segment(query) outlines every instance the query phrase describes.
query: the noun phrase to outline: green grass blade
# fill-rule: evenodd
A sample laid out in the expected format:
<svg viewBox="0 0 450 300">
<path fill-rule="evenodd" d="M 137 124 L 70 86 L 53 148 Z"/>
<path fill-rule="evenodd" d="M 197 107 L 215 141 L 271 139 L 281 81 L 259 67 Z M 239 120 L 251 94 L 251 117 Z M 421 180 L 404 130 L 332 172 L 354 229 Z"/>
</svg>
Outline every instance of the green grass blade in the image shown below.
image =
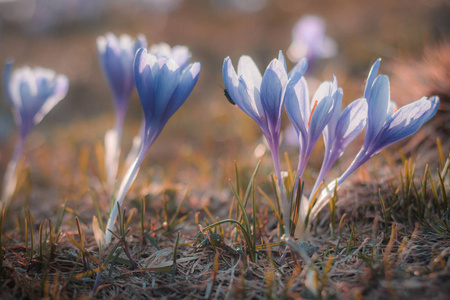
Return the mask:
<svg viewBox="0 0 450 300">
<path fill-rule="evenodd" d="M 230 180 L 230 185 L 232 189 L 233 193 L 240 208 L 242 212 L 242 217 L 245 225 L 245 229 L 246 231 L 250 231 L 250 223 L 244 206 L 238 195 L 235 190 Z"/>
<path fill-rule="evenodd" d="M 254 171 L 247 187 L 246 191 L 244 195 L 243 202 L 245 208 L 247 204 L 254 182 L 256 176 L 258 172 L 261 162 L 261 160 L 259 160 L 257 165 Z"/>
</svg>

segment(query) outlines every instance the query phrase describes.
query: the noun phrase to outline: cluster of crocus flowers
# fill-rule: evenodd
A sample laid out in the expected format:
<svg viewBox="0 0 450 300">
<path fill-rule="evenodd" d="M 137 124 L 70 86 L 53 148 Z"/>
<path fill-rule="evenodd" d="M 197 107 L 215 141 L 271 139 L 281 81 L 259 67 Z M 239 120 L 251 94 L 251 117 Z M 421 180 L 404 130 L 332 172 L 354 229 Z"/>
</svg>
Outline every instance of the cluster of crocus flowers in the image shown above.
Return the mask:
<svg viewBox="0 0 450 300">
<path fill-rule="evenodd" d="M 97 48 L 101 66 L 113 95 L 115 112 L 115 126 L 105 134 L 105 163 L 107 182 L 108 187 L 112 190 L 114 186 L 118 170 L 120 153 L 120 146 L 125 116 L 128 108 L 131 94 L 134 88 L 133 63 L 137 49 L 147 47 L 146 37 L 141 34 L 134 40 L 128 35 L 124 34 L 119 37 L 111 33 L 108 33 L 104 36 L 97 37 Z"/>
<path fill-rule="evenodd" d="M 105 234 L 105 243 L 109 244 L 112 236 L 111 234 L 118 212 L 118 204 L 122 203 L 126 194 L 131 186 L 137 175 L 141 162 L 169 119 L 179 108 L 185 101 L 191 92 L 197 82 L 201 67 L 200 63 L 196 62 L 188 65 L 190 54 L 187 48 L 176 48 L 168 49 L 163 44 L 147 51 L 144 47 L 138 50 L 134 61 L 133 69 L 135 82 L 144 113 L 143 127 L 141 131 L 141 138 L 140 149 L 134 161 L 127 171 L 122 180 L 115 198 L 115 202 L 109 217 Z"/>
<path fill-rule="evenodd" d="M 348 168 L 338 178 L 331 180 L 327 187 L 322 190 L 310 214 L 310 220 L 314 219 L 322 208 L 325 206 L 334 190 L 338 188 L 344 181 L 347 177 L 373 156 L 388 146 L 405 138 L 413 134 L 425 123 L 436 114 L 439 104 L 438 96 L 424 97 L 416 101 L 397 109 L 395 104 L 390 98 L 390 88 L 388 75 L 377 75 L 380 64 L 380 58 L 373 65 L 369 73 L 366 83 L 364 94 L 364 98 L 367 103 L 367 111 L 365 125 L 365 133 L 363 145 L 358 153 Z M 345 137 L 355 135 L 358 129 L 351 130 L 352 125 L 347 127 L 348 135 L 340 133 L 347 130 L 338 127 L 343 125 L 338 124 L 335 130 L 338 142 L 334 148 L 337 156 L 344 151 L 337 150 L 341 145 L 346 146 Z M 307 208 L 303 206 L 300 212 L 300 216 L 304 219 L 307 214 Z M 344 125 L 357 121 L 350 116 L 348 121 L 344 121 Z M 333 162 L 329 161 L 324 161 L 324 165 L 329 169 Z M 342 142 L 339 142 L 339 135 L 341 138 Z M 355 127 L 361 127 L 360 123 Z"/>
<path fill-rule="evenodd" d="M 5 173 L 2 194 L 1 203 L 8 205 L 11 200 L 16 187 L 17 177 L 17 168 L 24 144 L 25 140 L 31 129 L 34 125 L 39 123 L 48 112 L 60 101 L 66 96 L 69 84 L 67 77 L 65 75 L 57 74 L 52 70 L 37 67 L 33 69 L 26 67 L 19 68 L 13 71 L 13 63 L 7 63 L 4 69 L 4 87 L 8 98 L 12 107 L 14 118 L 20 132 L 12 158 L 9 163 Z"/>
<path fill-rule="evenodd" d="M 309 208 L 318 189 L 336 160 L 342 155 L 345 149 L 365 127 L 365 141 L 359 153 L 345 172 L 322 190 L 310 213 L 310 220 L 314 219 L 330 198 L 332 192 L 355 170 L 374 155 L 386 147 L 414 133 L 436 113 L 439 102 L 438 97 L 423 98 L 397 110 L 390 98 L 388 77 L 384 75 L 377 76 L 380 60 L 376 61 L 369 74 L 363 97 L 352 102 L 341 112 L 343 92 L 338 86 L 336 78 L 331 82 L 326 81 L 321 84 L 310 102 L 307 83 L 304 76 L 307 64 L 305 59 L 301 60 L 287 76 L 283 57 L 280 51 L 279 57 L 270 63 L 263 77 L 250 57 L 242 56 L 238 65 L 238 74 L 234 70 L 229 57 L 225 58 L 223 69 L 224 82 L 232 103 L 234 103 L 253 119 L 262 129 L 271 150 L 284 208 L 285 232 L 293 232 L 288 227 L 290 223 L 288 210 L 291 206 L 285 194 L 281 176 L 279 153 L 280 128 L 283 106 L 297 133 L 299 144 L 299 158 L 296 184 L 298 184 L 318 139 L 323 135 L 325 150 L 322 166 L 309 198 L 302 196 L 299 215 L 302 223 L 306 221 Z M 294 196 L 299 188 L 295 186 Z"/>
</svg>

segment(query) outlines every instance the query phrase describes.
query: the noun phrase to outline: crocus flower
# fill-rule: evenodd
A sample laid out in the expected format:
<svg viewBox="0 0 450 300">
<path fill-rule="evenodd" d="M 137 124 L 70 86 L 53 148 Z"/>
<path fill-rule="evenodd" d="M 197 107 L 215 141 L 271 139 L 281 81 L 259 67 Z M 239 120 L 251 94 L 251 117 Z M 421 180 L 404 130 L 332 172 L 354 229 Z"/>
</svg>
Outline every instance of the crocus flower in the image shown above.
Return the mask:
<svg viewBox="0 0 450 300">
<path fill-rule="evenodd" d="M 325 20 L 323 18 L 313 15 L 308 15 L 299 19 L 292 30 L 292 42 L 288 49 L 287 54 L 290 60 L 296 62 L 303 57 L 307 58 L 312 66 L 317 59 L 333 57 L 337 52 L 337 47 L 336 42 L 325 34 L 326 24 Z"/>
<path fill-rule="evenodd" d="M 288 85 L 285 96 L 286 100 L 286 112 L 298 134 L 299 140 L 299 158 L 297 179 L 302 176 L 305 168 L 315 146 L 322 133 L 332 117 L 336 110 L 341 105 L 335 105 L 335 102 L 340 102 L 342 98 L 342 90 L 337 88 L 336 79 L 334 83 L 328 82 L 323 82 L 314 95 L 310 105 L 308 86 L 305 78 L 303 76 L 299 81 L 294 84 Z"/>
<path fill-rule="evenodd" d="M 179 65 L 180 69 L 185 69 L 189 64 L 192 55 L 187 46 L 178 45 L 171 47 L 166 43 L 153 44 L 148 50 L 148 54 L 149 53 L 155 56 L 159 59 L 173 59 Z M 127 169 L 130 166 L 137 156 L 142 143 L 145 126 L 145 118 L 143 118 L 139 132 L 133 139 L 132 146 L 127 156 L 125 165 Z"/>
<path fill-rule="evenodd" d="M 120 144 L 124 120 L 129 103 L 129 99 L 134 86 L 133 67 L 133 62 L 137 49 L 148 46 L 144 35 L 138 35 L 135 41 L 129 35 L 122 35 L 118 37 L 111 33 L 108 33 L 104 36 L 97 37 L 97 48 L 101 65 L 113 94 L 116 117 L 114 129 L 108 131 L 105 135 L 105 163 L 108 187 L 113 188 L 118 168 L 118 164 L 120 153 Z"/>
<path fill-rule="evenodd" d="M 66 96 L 69 86 L 67 76 L 58 74 L 51 70 L 38 67 L 33 69 L 25 67 L 12 71 L 13 63 L 7 63 L 4 69 L 4 87 L 7 93 L 8 98 L 11 104 L 16 124 L 19 128 L 20 132 L 19 138 L 12 158 L 8 166 L 5 174 L 2 195 L 2 201 L 8 205 L 16 185 L 16 169 L 23 147 L 25 139 L 32 127 L 40 122 L 47 113 L 61 100 Z"/>
<path fill-rule="evenodd" d="M 325 153 L 321 168 L 313 188 L 310 195 L 309 201 L 311 201 L 320 184 L 336 161 L 344 152 L 347 147 L 359 134 L 363 130 L 366 123 L 367 115 L 367 102 L 365 98 L 361 98 L 354 101 L 347 106 L 342 113 L 340 113 L 342 93 L 338 93 L 340 98 L 335 99 L 335 107 L 334 112 L 323 132 L 325 151 Z"/>
<path fill-rule="evenodd" d="M 168 59 L 171 58 L 178 64 L 181 69 L 184 69 L 188 65 L 192 55 L 188 47 L 182 45 L 178 45 L 171 47 L 166 43 L 158 43 L 160 44 L 155 44 L 151 46 L 147 51 L 152 54 L 158 58 L 162 58 L 164 57 Z"/>
<path fill-rule="evenodd" d="M 380 60 L 377 60 L 372 67 L 367 80 L 364 95 L 367 100 L 368 112 L 364 142 L 359 152 L 351 164 L 341 176 L 330 183 L 321 193 L 316 203 L 311 212 L 310 220 L 314 219 L 317 214 L 326 204 L 331 192 L 337 187 L 352 173 L 364 163 L 384 148 L 413 134 L 437 112 L 439 103 L 439 99 L 436 95 L 429 98 L 424 97 L 397 110 L 390 99 L 389 80 L 386 75 L 377 75 L 379 67 Z"/>
<path fill-rule="evenodd" d="M 108 245 L 111 240 L 111 231 L 118 213 L 117 203 L 121 204 L 132 183 L 137 175 L 141 162 L 169 119 L 185 101 L 196 84 L 201 68 L 200 62 L 196 62 L 185 67 L 181 68 L 175 60 L 171 58 L 163 57 L 159 58 L 143 48 L 138 50 L 134 63 L 134 73 L 136 85 L 143 109 L 144 113 L 144 127 L 141 146 L 139 153 L 135 160 L 126 173 L 122 181 L 116 196 L 116 200 L 108 221 L 107 230 L 105 237 L 105 241 Z"/>
<path fill-rule="evenodd" d="M 279 150 L 281 123 L 282 111 L 283 111 L 286 87 L 300 80 L 307 68 L 307 63 L 306 59 L 299 62 L 288 75 L 286 69 L 286 65 L 284 57 L 280 50 L 278 58 L 271 61 L 266 70 L 263 76 L 254 62 L 249 56 L 241 56 L 238 63 L 238 72 L 236 72 L 229 57 L 225 58 L 223 66 L 223 78 L 230 102 L 234 103 L 256 122 L 261 128 L 271 151 L 275 170 L 276 177 L 277 177 L 282 199 L 286 198 L 285 195 L 284 186 L 282 182 L 279 155 Z M 288 217 L 288 204 L 286 199 L 284 205 L 285 216 Z"/>
<path fill-rule="evenodd" d="M 144 35 L 138 35 L 135 41 L 128 35 L 122 35 L 118 37 L 111 33 L 108 33 L 104 36 L 99 36 L 97 39 L 97 48 L 101 65 L 113 94 L 115 108 L 117 116 L 117 126 L 121 126 L 128 106 L 130 96 L 134 86 L 133 67 L 133 63 L 136 52 L 139 48 L 144 48 L 148 46 Z"/>
</svg>

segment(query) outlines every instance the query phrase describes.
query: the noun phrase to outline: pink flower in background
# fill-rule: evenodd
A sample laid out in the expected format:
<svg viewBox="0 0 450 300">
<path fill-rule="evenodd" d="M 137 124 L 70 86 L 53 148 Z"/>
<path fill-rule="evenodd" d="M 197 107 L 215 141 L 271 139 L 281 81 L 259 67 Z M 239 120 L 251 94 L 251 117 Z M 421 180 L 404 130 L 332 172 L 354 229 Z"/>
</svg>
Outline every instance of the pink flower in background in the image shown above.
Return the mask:
<svg viewBox="0 0 450 300">
<path fill-rule="evenodd" d="M 319 16 L 307 15 L 298 20 L 298 21 L 294 26 L 292 30 L 292 41 L 287 51 L 288 58 L 293 62 L 298 62 L 301 58 L 306 57 L 311 65 L 313 65 L 315 61 L 319 59 L 332 57 L 337 54 L 337 46 L 336 42 L 325 34 L 326 24 L 325 20 Z"/>
</svg>

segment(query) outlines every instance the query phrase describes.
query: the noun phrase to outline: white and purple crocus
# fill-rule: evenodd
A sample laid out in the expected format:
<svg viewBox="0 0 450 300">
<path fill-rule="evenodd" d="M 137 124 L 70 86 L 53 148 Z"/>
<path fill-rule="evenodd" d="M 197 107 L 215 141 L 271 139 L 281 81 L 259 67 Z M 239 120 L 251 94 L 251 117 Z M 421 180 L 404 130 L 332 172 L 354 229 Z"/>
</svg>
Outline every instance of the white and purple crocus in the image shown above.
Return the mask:
<svg viewBox="0 0 450 300">
<path fill-rule="evenodd" d="M 133 71 L 133 63 L 136 52 L 139 48 L 147 48 L 147 43 L 146 38 L 142 34 L 138 35 L 136 39 L 132 39 L 129 35 L 124 34 L 119 37 L 111 33 L 108 33 L 104 36 L 97 37 L 97 47 L 100 63 L 113 95 L 115 112 L 115 126 L 105 134 L 105 167 L 108 187 L 112 190 L 114 186 L 119 165 L 120 149 L 120 145 L 124 121 L 129 104 L 130 97 L 135 85 Z"/>
<path fill-rule="evenodd" d="M 282 200 L 283 210 L 286 221 L 289 220 L 289 206 L 284 185 L 281 174 L 279 151 L 282 113 L 284 108 L 286 89 L 300 80 L 307 68 L 307 62 L 305 59 L 300 61 L 288 74 L 285 59 L 280 50 L 278 57 L 272 60 L 268 66 L 263 76 L 254 62 L 249 56 L 242 56 L 239 60 L 237 74 L 229 57 L 225 58 L 223 65 L 223 77 L 226 89 L 231 101 L 255 121 L 259 125 L 263 132 L 272 155 L 273 162 Z"/>
<path fill-rule="evenodd" d="M 16 186 L 17 177 L 16 173 L 17 167 L 23 148 L 25 140 L 33 126 L 39 123 L 48 112 L 60 101 L 66 96 L 69 84 L 67 77 L 61 74 L 57 74 L 52 70 L 46 69 L 39 67 L 32 69 L 28 67 L 23 67 L 13 71 L 13 63 L 7 63 L 4 69 L 4 87 L 12 108 L 15 121 L 18 127 L 20 132 L 12 159 L 10 161 L 4 176 L 2 195 L 0 202 L 9 205 Z"/>
<path fill-rule="evenodd" d="M 439 101 L 438 97 L 424 98 L 401 108 L 397 111 L 394 103 L 390 100 L 388 76 L 382 75 L 377 76 L 380 60 L 376 61 L 369 74 L 363 98 L 353 101 L 341 112 L 343 93 L 336 80 L 323 82 L 310 101 L 307 83 L 304 75 L 308 60 L 302 59 L 288 75 L 286 69 L 284 58 L 280 51 L 279 57 L 270 62 L 263 77 L 251 58 L 243 55 L 239 60 L 237 74 L 228 56 L 223 63 L 223 77 L 230 102 L 237 105 L 261 127 L 271 151 L 275 170 L 283 203 L 284 224 L 290 223 L 288 210 L 291 206 L 287 198 L 282 181 L 279 156 L 280 129 L 282 112 L 284 105 L 288 116 L 296 131 L 299 144 L 299 158 L 296 185 L 302 176 L 318 140 L 323 134 L 325 149 L 323 163 L 309 198 L 303 196 L 300 207 L 300 219 L 302 224 L 306 221 L 309 208 L 315 194 L 331 168 L 347 147 L 365 127 L 365 141 L 359 153 L 345 172 L 323 189 L 311 211 L 309 220 L 313 220 L 328 201 L 334 188 L 338 186 L 355 170 L 374 155 L 386 147 L 414 133 L 437 112 Z M 294 190 L 294 196 L 299 189 L 297 185 Z M 285 233 L 291 232 L 285 225 Z"/>
<path fill-rule="evenodd" d="M 380 58 L 373 65 L 368 75 L 363 98 L 351 103 L 341 115 L 336 124 L 329 129 L 328 134 L 334 142 L 325 142 L 327 150 L 322 168 L 326 171 L 319 176 L 318 180 L 322 180 L 329 169 L 351 140 L 361 131 L 361 127 L 365 124 L 365 135 L 363 145 L 353 161 L 343 174 L 329 183 L 321 192 L 311 211 L 309 220 L 313 220 L 319 212 L 327 203 L 334 190 L 352 173 L 373 156 L 388 146 L 413 134 L 438 111 L 439 99 L 436 95 L 429 98 L 424 97 L 397 110 L 394 102 L 390 100 L 389 78 L 385 75 L 377 75 L 380 63 Z M 306 217 L 308 206 L 301 206 L 300 216 L 304 222 Z M 362 119 L 363 114 L 367 117 L 366 121 Z M 367 108 L 367 114 L 364 113 Z"/>
<path fill-rule="evenodd" d="M 136 86 L 143 109 L 144 113 L 144 126 L 142 132 L 142 142 L 137 156 L 124 176 L 122 180 L 115 198 L 115 202 L 109 218 L 105 234 L 105 241 L 108 245 L 111 240 L 111 234 L 118 212 L 117 204 L 121 204 L 132 183 L 137 175 L 141 162 L 169 119 L 179 108 L 185 101 L 191 92 L 197 82 L 201 67 L 199 62 L 187 65 L 186 56 L 181 55 L 172 57 L 173 53 L 180 53 L 177 51 L 166 52 L 167 56 L 162 55 L 159 57 L 151 53 L 151 48 L 148 52 L 144 47 L 137 51 L 134 63 L 133 69 Z M 189 53 L 189 59 L 191 53 L 183 51 L 185 54 Z"/>
</svg>

